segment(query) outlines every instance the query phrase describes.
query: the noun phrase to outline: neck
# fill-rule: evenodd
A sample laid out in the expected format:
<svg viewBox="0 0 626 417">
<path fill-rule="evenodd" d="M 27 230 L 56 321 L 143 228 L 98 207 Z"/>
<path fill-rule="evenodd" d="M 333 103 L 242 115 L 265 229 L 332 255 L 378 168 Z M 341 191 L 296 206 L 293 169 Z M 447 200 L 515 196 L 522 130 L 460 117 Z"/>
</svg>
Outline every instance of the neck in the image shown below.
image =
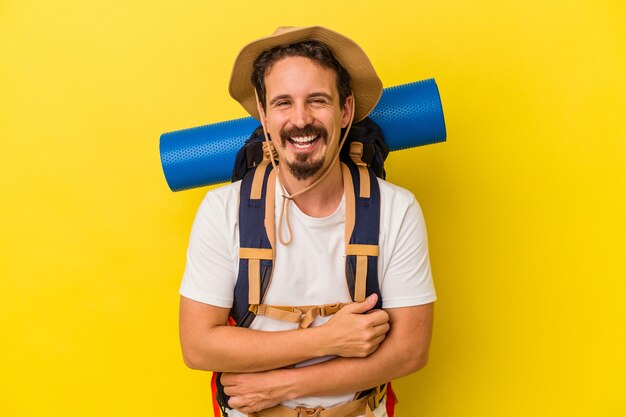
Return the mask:
<svg viewBox="0 0 626 417">
<path fill-rule="evenodd" d="M 336 161 L 330 169 L 330 171 L 326 177 L 312 188 L 300 194 L 295 196 L 293 201 L 302 212 L 312 217 L 325 217 L 333 213 L 337 208 L 343 195 L 343 183 L 340 162 Z M 279 170 L 280 181 L 289 194 L 293 195 L 314 183 L 323 173 L 309 180 L 301 181 L 294 178 L 287 170 Z"/>
</svg>

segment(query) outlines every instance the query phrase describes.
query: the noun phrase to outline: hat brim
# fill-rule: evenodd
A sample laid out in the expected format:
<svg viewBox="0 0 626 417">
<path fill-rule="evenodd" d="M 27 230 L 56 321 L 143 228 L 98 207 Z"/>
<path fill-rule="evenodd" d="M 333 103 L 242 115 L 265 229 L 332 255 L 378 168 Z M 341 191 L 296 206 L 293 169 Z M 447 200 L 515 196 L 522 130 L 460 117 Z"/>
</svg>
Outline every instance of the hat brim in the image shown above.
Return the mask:
<svg viewBox="0 0 626 417">
<path fill-rule="evenodd" d="M 363 119 L 374 109 L 382 94 L 383 86 L 373 66 L 364 51 L 352 40 L 338 33 L 323 27 L 314 26 L 312 27 L 290 28 L 283 32 L 253 41 L 242 49 L 235 61 L 232 72 L 229 87 L 229 91 L 232 97 L 242 105 L 250 115 L 260 120 L 253 86 L 251 80 L 254 62 L 260 54 L 277 46 L 287 45 L 308 40 L 316 40 L 325 44 L 331 49 L 335 57 L 351 76 L 351 86 L 356 106 L 355 110 L 354 121 L 359 121 Z"/>
</svg>

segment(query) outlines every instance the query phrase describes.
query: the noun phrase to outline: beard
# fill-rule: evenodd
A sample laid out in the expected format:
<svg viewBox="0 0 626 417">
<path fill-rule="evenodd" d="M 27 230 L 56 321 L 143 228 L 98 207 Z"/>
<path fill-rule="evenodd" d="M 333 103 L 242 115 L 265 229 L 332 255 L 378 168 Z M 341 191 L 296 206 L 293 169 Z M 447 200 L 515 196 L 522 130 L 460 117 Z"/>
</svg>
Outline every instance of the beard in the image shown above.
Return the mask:
<svg viewBox="0 0 626 417">
<path fill-rule="evenodd" d="M 300 181 L 306 180 L 312 177 L 320 171 L 324 165 L 325 161 L 325 155 L 315 161 L 310 153 L 297 153 L 294 161 L 284 161 L 293 176 L 293 177 Z M 325 127 L 309 124 L 302 128 L 294 127 L 287 130 L 280 130 L 281 144 L 284 149 L 287 145 L 287 141 L 292 137 L 316 136 L 318 140 L 323 140 L 326 145 L 328 138 L 328 133 Z"/>
</svg>

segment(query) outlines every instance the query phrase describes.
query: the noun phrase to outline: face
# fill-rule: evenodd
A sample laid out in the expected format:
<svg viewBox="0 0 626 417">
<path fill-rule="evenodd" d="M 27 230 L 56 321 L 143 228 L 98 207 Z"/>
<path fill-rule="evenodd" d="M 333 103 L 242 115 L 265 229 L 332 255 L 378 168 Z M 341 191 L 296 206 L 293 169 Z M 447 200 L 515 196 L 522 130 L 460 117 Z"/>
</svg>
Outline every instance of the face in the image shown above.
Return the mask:
<svg viewBox="0 0 626 417">
<path fill-rule="evenodd" d="M 265 77 L 266 97 L 267 101 L 264 119 L 269 134 L 277 148 L 280 164 L 289 167 L 289 174 L 299 181 L 314 179 L 321 174 L 323 168 L 330 163 L 336 151 L 340 139 L 341 129 L 349 123 L 352 106 L 352 97 L 349 97 L 344 105 L 340 106 L 334 70 L 323 67 L 308 58 L 300 57 L 288 57 L 274 63 Z"/>
</svg>

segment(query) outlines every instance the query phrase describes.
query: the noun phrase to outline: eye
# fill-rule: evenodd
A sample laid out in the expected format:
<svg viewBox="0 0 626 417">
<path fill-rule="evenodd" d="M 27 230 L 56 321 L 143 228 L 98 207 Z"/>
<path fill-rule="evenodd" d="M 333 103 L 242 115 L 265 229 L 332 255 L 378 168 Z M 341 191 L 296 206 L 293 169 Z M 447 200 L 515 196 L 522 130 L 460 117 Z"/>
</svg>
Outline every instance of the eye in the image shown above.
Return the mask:
<svg viewBox="0 0 626 417">
<path fill-rule="evenodd" d="M 287 106 L 291 103 L 289 101 L 285 100 L 278 100 L 274 105 L 274 107 L 282 108 Z"/>
<path fill-rule="evenodd" d="M 313 98 L 309 101 L 313 104 L 317 104 L 322 105 L 327 103 L 327 101 L 325 98 L 321 97 L 317 97 Z"/>
</svg>

